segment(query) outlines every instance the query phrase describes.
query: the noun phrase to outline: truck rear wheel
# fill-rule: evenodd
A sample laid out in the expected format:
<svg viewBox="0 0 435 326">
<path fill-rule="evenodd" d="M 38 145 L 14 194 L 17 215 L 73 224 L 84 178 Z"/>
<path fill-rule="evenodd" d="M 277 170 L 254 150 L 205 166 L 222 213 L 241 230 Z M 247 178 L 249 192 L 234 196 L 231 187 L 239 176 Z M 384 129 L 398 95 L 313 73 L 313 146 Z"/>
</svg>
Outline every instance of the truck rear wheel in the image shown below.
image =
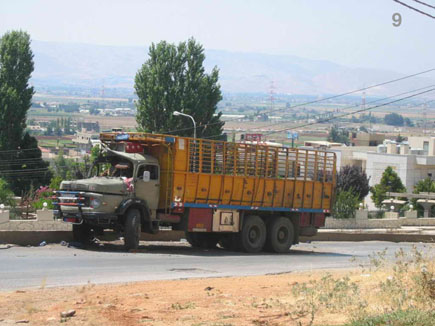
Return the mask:
<svg viewBox="0 0 435 326">
<path fill-rule="evenodd" d="M 207 233 L 189 232 L 185 232 L 186 238 L 189 244 L 193 247 L 206 249 L 210 249 L 215 248 L 218 241 L 218 239 L 216 235 L 215 234 Z"/>
<path fill-rule="evenodd" d="M 242 229 L 239 236 L 239 241 L 242 249 L 249 253 L 253 253 L 260 252 L 263 248 L 265 244 L 266 238 L 266 227 L 264 221 L 258 216 L 252 215 L 246 217 L 244 221 Z"/>
<path fill-rule="evenodd" d="M 88 225 L 83 222 L 82 224 L 73 224 L 72 230 L 73 232 L 73 240 L 79 242 L 83 244 L 89 244 L 91 240 L 91 229 Z"/>
<path fill-rule="evenodd" d="M 290 248 L 293 243 L 295 234 L 293 223 L 288 218 L 280 216 L 282 217 L 275 217 L 272 221 L 268 226 L 267 235 L 267 248 L 272 251 L 279 253 L 283 253 L 288 252 Z"/>
<path fill-rule="evenodd" d="M 138 249 L 141 232 L 141 227 L 140 214 L 139 210 L 135 209 L 129 209 L 126 215 L 124 229 L 124 246 L 126 250 L 134 249 Z"/>
</svg>

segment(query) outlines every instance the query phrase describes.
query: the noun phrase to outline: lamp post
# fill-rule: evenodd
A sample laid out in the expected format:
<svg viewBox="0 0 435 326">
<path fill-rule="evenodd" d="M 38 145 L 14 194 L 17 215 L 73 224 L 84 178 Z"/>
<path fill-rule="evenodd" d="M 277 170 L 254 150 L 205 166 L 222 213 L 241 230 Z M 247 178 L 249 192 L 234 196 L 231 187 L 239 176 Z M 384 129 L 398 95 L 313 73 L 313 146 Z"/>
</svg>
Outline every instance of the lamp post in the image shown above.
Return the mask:
<svg viewBox="0 0 435 326">
<path fill-rule="evenodd" d="M 193 149 L 194 147 L 193 154 L 194 159 L 193 162 L 193 171 L 197 172 L 196 171 L 196 161 L 197 157 L 196 148 L 196 123 L 193 117 L 192 116 L 178 111 L 174 111 L 173 114 L 175 116 L 183 116 L 188 117 L 192 120 L 194 127 L 194 134 Z"/>
<path fill-rule="evenodd" d="M 173 114 L 175 116 L 183 116 L 188 117 L 192 120 L 194 127 L 194 139 L 196 139 L 196 123 L 193 117 L 192 116 L 178 111 L 174 111 Z"/>
</svg>

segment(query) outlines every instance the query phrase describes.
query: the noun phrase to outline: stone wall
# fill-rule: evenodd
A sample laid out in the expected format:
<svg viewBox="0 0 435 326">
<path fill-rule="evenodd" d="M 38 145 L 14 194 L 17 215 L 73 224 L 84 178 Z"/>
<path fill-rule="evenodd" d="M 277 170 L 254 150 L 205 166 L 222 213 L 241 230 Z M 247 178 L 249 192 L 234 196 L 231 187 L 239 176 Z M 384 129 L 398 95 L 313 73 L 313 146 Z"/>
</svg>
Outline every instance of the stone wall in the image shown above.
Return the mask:
<svg viewBox="0 0 435 326">
<path fill-rule="evenodd" d="M 387 218 L 377 219 L 368 219 L 368 211 L 364 210 L 357 210 L 355 218 L 348 219 L 336 219 L 332 217 L 326 218 L 325 229 L 392 229 L 399 228 L 403 226 L 435 226 L 435 218 L 415 218 L 413 217 L 399 218 L 397 212 L 387 212 Z M 416 216 L 416 214 L 407 214 L 410 216 Z"/>
<path fill-rule="evenodd" d="M 37 211 L 37 218 L 32 220 L 9 220 L 9 211 L 0 211 L 0 230 L 5 231 L 71 231 L 72 227 L 71 225 L 58 220 L 53 219 L 53 210 L 42 209 Z"/>
</svg>

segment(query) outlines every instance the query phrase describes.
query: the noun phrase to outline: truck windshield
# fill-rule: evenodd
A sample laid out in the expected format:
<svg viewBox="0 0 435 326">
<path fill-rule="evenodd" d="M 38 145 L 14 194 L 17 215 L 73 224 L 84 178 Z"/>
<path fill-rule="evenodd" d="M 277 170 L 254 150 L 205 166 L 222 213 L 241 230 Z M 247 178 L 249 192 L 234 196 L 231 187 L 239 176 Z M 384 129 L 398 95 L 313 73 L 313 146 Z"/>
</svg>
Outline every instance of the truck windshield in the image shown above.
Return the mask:
<svg viewBox="0 0 435 326">
<path fill-rule="evenodd" d="M 94 163 L 89 173 L 88 177 L 122 177 L 131 178 L 133 175 L 133 164 L 127 160 L 117 157 L 99 157 Z"/>
</svg>

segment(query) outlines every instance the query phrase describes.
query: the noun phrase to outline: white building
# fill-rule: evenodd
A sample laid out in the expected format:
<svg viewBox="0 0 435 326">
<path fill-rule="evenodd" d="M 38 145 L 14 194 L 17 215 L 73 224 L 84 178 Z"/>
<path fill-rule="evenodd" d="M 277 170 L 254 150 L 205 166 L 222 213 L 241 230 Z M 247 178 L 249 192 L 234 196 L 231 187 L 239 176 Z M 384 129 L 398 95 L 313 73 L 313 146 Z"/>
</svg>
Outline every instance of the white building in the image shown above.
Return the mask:
<svg viewBox="0 0 435 326">
<path fill-rule="evenodd" d="M 329 149 L 337 154 L 337 164 L 338 170 L 341 166 L 350 165 L 360 166 L 366 173 L 370 179 L 369 184 L 373 186 L 379 183 L 386 168 L 390 166 L 398 174 L 402 181 L 408 192 L 412 192 L 415 184 L 422 179 L 429 177 L 435 177 L 435 137 L 408 137 L 409 141 L 398 144 L 391 141 L 385 141 L 384 144 L 376 147 L 341 147 Z M 368 195 L 366 202 L 370 208 L 374 208 Z M 410 144 L 423 147 L 412 148 Z"/>
</svg>

